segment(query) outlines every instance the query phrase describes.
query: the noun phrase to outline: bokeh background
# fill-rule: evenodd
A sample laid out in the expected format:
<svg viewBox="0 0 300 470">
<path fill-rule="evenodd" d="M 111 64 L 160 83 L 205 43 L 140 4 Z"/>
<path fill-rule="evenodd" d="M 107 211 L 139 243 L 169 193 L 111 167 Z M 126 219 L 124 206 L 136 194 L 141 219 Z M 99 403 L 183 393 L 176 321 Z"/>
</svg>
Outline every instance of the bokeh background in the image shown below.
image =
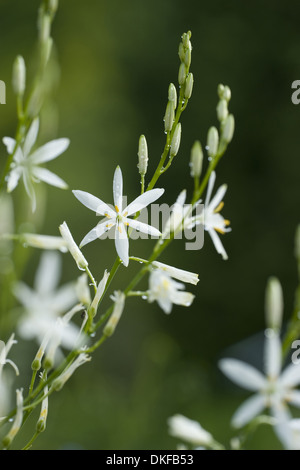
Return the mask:
<svg viewBox="0 0 300 470">
<path fill-rule="evenodd" d="M 128 199 L 134 198 L 139 190 L 139 176 L 136 168 L 138 139 L 142 132 L 147 137 L 150 155 L 149 173 L 154 170 L 164 145 L 163 119 L 169 82 L 176 83 L 179 63 L 177 52 L 181 34 L 190 29 L 192 33 L 193 54 L 191 68 L 195 81 L 192 99 L 182 119 L 183 132 L 181 148 L 175 163 L 159 183 L 166 188 L 163 202 L 172 204 L 182 188 L 192 189 L 188 163 L 193 142 L 198 139 L 205 145 L 208 127 L 216 124 L 217 84 L 228 84 L 233 92 L 230 108 L 236 119 L 235 137 L 217 171 L 217 185 L 228 183 L 223 215 L 231 220 L 232 232 L 222 239 L 230 258 L 225 263 L 216 252 L 208 236 L 200 252 L 185 251 L 183 242 L 177 240 L 162 257 L 162 261 L 199 273 L 200 281 L 195 291 L 197 296 L 191 308 L 175 307 L 169 317 L 156 306 L 131 298 L 127 303 L 126 311 L 114 336 L 94 357 L 92 362 L 80 370 L 60 393 L 51 398 L 47 432 L 38 439 L 35 449 L 173 449 L 178 442 L 168 435 L 167 418 L 177 412 L 197 420 L 219 440 L 227 445 L 234 434 L 228 423 L 235 409 L 249 395 L 228 382 L 217 369 L 219 357 L 230 354 L 262 367 L 262 347 L 264 323 L 264 293 L 268 276 L 275 275 L 282 281 L 285 299 L 285 321 L 291 313 L 297 278 L 294 256 L 294 232 L 299 221 L 300 107 L 291 103 L 291 83 L 300 77 L 300 56 L 299 1 L 275 2 L 270 0 L 246 2 L 233 1 L 123 0 L 73 1 L 61 0 L 53 31 L 57 62 L 55 91 L 49 104 L 43 132 L 45 138 L 70 137 L 72 146 L 63 156 L 51 163 L 51 169 L 68 181 L 71 189 L 86 190 L 109 202 L 112 197 L 112 176 L 117 163 L 122 167 Z M 12 63 L 17 54 L 24 55 L 30 73 L 36 42 L 36 14 L 40 1 L 2 0 L 0 20 L 0 79 L 7 83 L 7 104 L 0 107 L 1 136 L 14 134 L 16 123 L 14 99 L 11 86 Z M 42 233 L 56 235 L 58 225 L 66 220 L 78 242 L 95 224 L 95 215 L 78 203 L 71 193 L 49 188 L 45 199 L 46 215 L 38 221 Z M 107 241 L 91 243 L 83 250 L 98 278 L 111 264 L 115 255 L 113 242 Z M 248 442 L 248 449 L 276 448 L 280 446 L 270 429 L 261 428 Z M 20 344 L 15 350 L 16 358 L 23 347 L 22 379 L 23 383 L 36 346 Z M 62 281 L 74 279 L 78 273 L 71 258 L 65 255 Z M 24 275 L 29 284 L 39 260 L 40 252 L 30 251 L 30 259 Z M 131 252 L 146 258 L 151 250 L 150 243 L 131 243 Z M 119 271 L 114 288 L 124 287 L 134 266 Z M 19 256 L 27 256 L 28 250 L 21 247 Z M 5 150 L 3 145 L 0 154 L 3 162 Z"/>
</svg>

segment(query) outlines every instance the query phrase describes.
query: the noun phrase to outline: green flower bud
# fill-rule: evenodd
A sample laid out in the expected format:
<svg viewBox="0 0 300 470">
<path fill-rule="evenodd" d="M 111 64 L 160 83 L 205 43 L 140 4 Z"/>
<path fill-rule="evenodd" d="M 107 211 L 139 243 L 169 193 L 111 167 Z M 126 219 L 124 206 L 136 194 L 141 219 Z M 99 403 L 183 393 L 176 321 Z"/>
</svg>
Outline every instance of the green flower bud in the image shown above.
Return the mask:
<svg viewBox="0 0 300 470">
<path fill-rule="evenodd" d="M 173 126 L 175 115 L 174 105 L 172 101 L 169 101 L 167 105 L 165 114 L 164 119 L 165 131 L 167 132 L 171 131 L 171 130 Z"/>
<path fill-rule="evenodd" d="M 182 62 L 179 68 L 178 79 L 179 85 L 181 86 L 185 83 L 187 74 L 187 69 L 185 63 Z"/>
<path fill-rule="evenodd" d="M 12 83 L 14 92 L 19 96 L 23 96 L 25 91 L 26 85 L 26 67 L 25 62 L 22 56 L 18 55 L 16 58 L 13 65 Z"/>
<path fill-rule="evenodd" d="M 200 142 L 196 141 L 193 146 L 191 150 L 190 165 L 190 173 L 193 178 L 198 177 L 196 178 L 200 177 L 202 171 L 203 155 L 202 147 Z"/>
<path fill-rule="evenodd" d="M 268 282 L 266 290 L 265 305 L 266 323 L 267 327 L 273 329 L 278 330 L 281 328 L 283 312 L 283 296 L 281 284 L 277 278 L 271 277 Z"/>
<path fill-rule="evenodd" d="M 233 137 L 235 125 L 234 116 L 231 114 L 229 114 L 224 122 L 224 125 L 222 131 L 222 138 L 226 143 L 230 143 Z"/>
<path fill-rule="evenodd" d="M 177 91 L 175 86 L 172 82 L 169 87 L 168 94 L 168 100 L 172 102 L 174 106 L 174 109 L 176 109 L 177 105 Z"/>
<path fill-rule="evenodd" d="M 184 95 L 186 99 L 190 99 L 191 95 L 192 95 L 193 83 L 194 83 L 193 74 L 191 73 L 190 72 L 187 76 L 185 86 Z"/>
<path fill-rule="evenodd" d="M 181 123 L 178 123 L 175 129 L 175 131 L 172 139 L 170 151 L 170 156 L 173 157 L 177 155 L 180 146 L 181 136 Z"/>
<path fill-rule="evenodd" d="M 138 165 L 139 172 L 141 175 L 145 175 L 147 171 L 148 163 L 148 150 L 147 143 L 146 139 L 144 135 L 141 135 L 139 140 L 138 155 L 139 162 Z"/>
<path fill-rule="evenodd" d="M 219 136 L 217 128 L 213 126 L 209 129 L 207 139 L 207 150 L 209 157 L 213 158 L 214 157 L 215 157 L 218 151 L 219 140 Z"/>
<path fill-rule="evenodd" d="M 218 104 L 217 107 L 217 115 L 218 119 L 221 123 L 223 121 L 227 118 L 228 114 L 228 107 L 227 102 L 225 99 L 221 99 Z"/>
</svg>

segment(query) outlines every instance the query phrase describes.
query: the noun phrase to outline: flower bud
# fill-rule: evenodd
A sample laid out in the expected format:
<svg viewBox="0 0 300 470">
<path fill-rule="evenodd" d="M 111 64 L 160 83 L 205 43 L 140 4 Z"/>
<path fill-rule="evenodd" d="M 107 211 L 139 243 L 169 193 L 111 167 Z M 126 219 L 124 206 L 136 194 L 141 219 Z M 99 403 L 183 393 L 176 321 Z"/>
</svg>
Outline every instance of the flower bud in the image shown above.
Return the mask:
<svg viewBox="0 0 300 470">
<path fill-rule="evenodd" d="M 184 62 L 183 61 L 180 65 L 179 69 L 178 78 L 179 85 L 181 86 L 185 83 L 187 74 L 187 70 L 186 66 Z"/>
<path fill-rule="evenodd" d="M 64 253 L 68 252 L 68 248 L 65 240 L 61 237 L 42 235 L 36 234 L 24 233 L 19 236 L 20 242 L 27 246 L 38 248 L 45 250 L 58 250 Z"/>
<path fill-rule="evenodd" d="M 278 330 L 281 328 L 283 312 L 283 296 L 281 284 L 277 278 L 271 277 L 268 282 L 266 290 L 265 305 L 266 322 L 267 328 Z"/>
<path fill-rule="evenodd" d="M 207 139 L 207 150 L 209 157 L 213 158 L 214 157 L 217 155 L 219 142 L 219 136 L 217 128 L 213 126 L 209 129 Z"/>
<path fill-rule="evenodd" d="M 167 105 L 164 119 L 165 131 L 166 132 L 172 131 L 171 130 L 173 126 L 175 115 L 174 109 L 174 105 L 172 101 L 169 101 Z"/>
<path fill-rule="evenodd" d="M 19 388 L 16 392 L 17 410 L 15 419 L 11 428 L 7 435 L 4 438 L 2 442 L 4 447 L 4 448 L 8 448 L 11 444 L 21 427 L 23 419 L 23 390 Z"/>
<path fill-rule="evenodd" d="M 84 353 L 81 353 L 77 358 L 70 366 L 66 368 L 58 378 L 53 381 L 51 388 L 55 391 L 60 391 L 76 370 L 78 368 L 85 363 L 90 361 L 91 357 Z"/>
<path fill-rule="evenodd" d="M 147 143 L 146 139 L 144 135 L 141 135 L 139 140 L 138 157 L 139 160 L 138 167 L 140 175 L 145 175 L 147 171 L 148 163 L 148 150 Z"/>
<path fill-rule="evenodd" d="M 224 125 L 222 131 L 222 138 L 226 143 L 230 143 L 233 137 L 234 132 L 235 124 L 234 118 L 232 114 L 229 114 L 224 122 Z"/>
<path fill-rule="evenodd" d="M 106 325 L 103 330 L 104 335 L 108 337 L 112 336 L 118 324 L 123 312 L 125 304 L 125 294 L 119 291 L 114 293 L 114 295 L 110 297 L 115 303 L 113 312 Z"/>
<path fill-rule="evenodd" d="M 26 67 L 25 62 L 22 56 L 18 55 L 16 58 L 13 65 L 12 83 L 15 94 L 19 96 L 23 96 L 25 91 L 26 85 Z"/>
<path fill-rule="evenodd" d="M 63 224 L 59 226 L 59 229 L 62 237 L 65 242 L 67 247 L 70 252 L 70 253 L 76 262 L 78 267 L 80 270 L 84 270 L 87 268 L 88 264 L 87 260 L 86 260 L 81 251 L 75 242 L 70 231 L 65 221 Z"/>
<path fill-rule="evenodd" d="M 194 83 L 193 74 L 191 73 L 190 72 L 187 76 L 185 86 L 184 95 L 186 99 L 190 99 L 192 94 L 193 84 Z"/>
<path fill-rule="evenodd" d="M 175 131 L 172 140 L 170 150 L 170 156 L 173 157 L 177 155 L 180 146 L 181 136 L 181 123 L 178 123 L 175 129 Z"/>
<path fill-rule="evenodd" d="M 168 95 L 168 100 L 172 102 L 174 107 L 175 110 L 177 106 L 177 91 L 175 86 L 172 82 L 169 86 Z"/>
<path fill-rule="evenodd" d="M 98 286 L 96 294 L 93 300 L 91 305 L 90 310 L 92 317 L 94 317 L 97 311 L 98 307 L 98 305 L 105 291 L 106 286 L 110 273 L 105 270 L 104 275 Z"/>
<path fill-rule="evenodd" d="M 44 432 L 46 428 L 46 424 L 48 413 L 48 387 L 47 385 L 44 389 L 44 395 L 45 397 L 42 403 L 42 404 L 40 415 L 36 426 L 36 430 L 39 434 L 40 433 Z"/>
<path fill-rule="evenodd" d="M 224 121 L 227 118 L 228 114 L 228 107 L 227 102 L 225 99 L 221 99 L 218 103 L 217 108 L 217 117 L 220 122 Z"/>
<path fill-rule="evenodd" d="M 201 145 L 199 141 L 196 141 L 193 146 L 191 150 L 190 165 L 190 173 L 193 178 L 197 178 L 200 177 L 202 170 L 203 157 L 203 153 Z"/>
</svg>

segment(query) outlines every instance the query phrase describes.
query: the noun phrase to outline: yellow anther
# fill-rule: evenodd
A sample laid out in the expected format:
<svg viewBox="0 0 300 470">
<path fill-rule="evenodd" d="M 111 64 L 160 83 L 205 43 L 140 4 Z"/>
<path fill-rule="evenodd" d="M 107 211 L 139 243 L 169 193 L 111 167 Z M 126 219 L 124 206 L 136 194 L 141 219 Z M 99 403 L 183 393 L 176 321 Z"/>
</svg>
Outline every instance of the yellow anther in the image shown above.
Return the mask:
<svg viewBox="0 0 300 470">
<path fill-rule="evenodd" d="M 214 213 L 217 213 L 221 211 L 224 206 L 224 202 L 222 200 L 214 211 Z"/>
<path fill-rule="evenodd" d="M 115 208 L 118 214 L 120 212 L 118 206 L 115 206 Z"/>
<path fill-rule="evenodd" d="M 224 233 L 225 235 L 225 231 L 222 230 L 222 229 L 214 227 L 214 230 L 218 232 L 223 235 Z"/>
<path fill-rule="evenodd" d="M 104 216 L 109 219 L 112 217 L 106 212 L 105 214 L 104 212 Z"/>
<path fill-rule="evenodd" d="M 229 226 L 230 224 L 230 220 L 226 219 L 224 221 L 225 226 Z"/>
</svg>

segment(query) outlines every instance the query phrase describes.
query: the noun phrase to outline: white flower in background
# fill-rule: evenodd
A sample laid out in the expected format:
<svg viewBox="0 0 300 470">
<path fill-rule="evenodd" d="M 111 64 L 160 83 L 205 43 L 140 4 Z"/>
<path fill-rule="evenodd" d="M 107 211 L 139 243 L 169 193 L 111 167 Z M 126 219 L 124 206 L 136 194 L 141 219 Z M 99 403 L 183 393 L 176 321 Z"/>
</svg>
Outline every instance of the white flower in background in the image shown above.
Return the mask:
<svg viewBox="0 0 300 470">
<path fill-rule="evenodd" d="M 18 146 L 15 151 L 16 143 L 15 139 L 8 137 L 4 137 L 3 140 L 9 154 L 14 154 L 13 161 L 7 180 L 7 188 L 8 192 L 13 192 L 22 176 L 25 189 L 32 203 L 32 210 L 35 211 L 36 205 L 36 198 L 33 183 L 42 181 L 58 188 L 66 189 L 67 185 L 62 179 L 47 169 L 39 166 L 42 164 L 50 161 L 56 158 L 64 152 L 68 147 L 70 143 L 69 139 L 63 138 L 51 141 L 37 149 L 32 151 L 37 139 L 39 128 L 39 120 L 38 118 L 33 121 L 22 146 Z"/>
<path fill-rule="evenodd" d="M 174 281 L 171 277 L 166 271 L 159 269 L 155 269 L 150 273 L 149 280 L 148 301 L 151 302 L 157 301 L 159 305 L 165 313 L 169 314 L 171 312 L 173 304 L 185 306 L 190 306 L 192 303 L 195 296 L 189 292 L 181 291 L 185 288 L 184 284 Z"/>
<path fill-rule="evenodd" d="M 190 419 L 180 414 L 176 414 L 168 419 L 169 430 L 169 434 L 174 437 L 178 438 L 195 446 L 200 446 L 211 447 L 214 442 L 212 435 L 204 429 L 201 426 L 198 422 Z"/>
<path fill-rule="evenodd" d="M 56 320 L 60 314 L 64 313 L 77 303 L 76 287 L 74 282 L 69 283 L 57 289 L 58 284 L 61 272 L 61 259 L 59 254 L 53 251 L 43 253 L 35 278 L 34 289 L 32 289 L 22 282 L 17 282 L 14 288 L 14 294 L 25 309 L 26 313 L 20 320 L 18 327 L 18 334 L 24 339 L 30 340 L 36 338 L 39 344 L 42 342 L 51 325 L 55 324 Z"/>
<path fill-rule="evenodd" d="M 265 337 L 265 349 L 264 353 L 265 363 L 264 365 L 265 375 L 251 365 L 236 359 L 222 359 L 219 364 L 220 368 L 225 375 L 238 385 L 248 390 L 256 392 L 255 394 L 244 402 L 235 413 L 232 419 L 232 424 L 238 428 L 242 427 L 251 421 L 261 413 L 265 408 L 269 408 L 271 415 L 275 418 L 277 423 L 274 427 L 276 434 L 286 448 L 293 446 L 293 440 L 289 423 L 291 420 L 291 414 L 286 404 L 290 404 L 300 408 L 300 390 L 294 390 L 300 383 L 300 365 L 290 364 L 281 372 L 282 364 L 282 350 L 279 335 L 275 330 L 267 329 Z"/>
<path fill-rule="evenodd" d="M 1 379 L 3 368 L 6 364 L 10 364 L 14 369 L 16 373 L 16 375 L 19 375 L 19 371 L 18 368 L 14 362 L 7 358 L 9 352 L 14 344 L 17 344 L 17 342 L 14 338 L 14 334 L 12 334 L 10 338 L 6 344 L 2 341 L 0 341 L 0 381 L 2 380 Z"/>
<path fill-rule="evenodd" d="M 80 270 L 84 270 L 87 268 L 88 264 L 87 260 L 85 258 L 79 248 L 75 242 L 66 222 L 65 222 L 59 226 L 59 228 L 61 235 L 67 246 L 70 253 L 76 262 L 78 267 Z"/>
<path fill-rule="evenodd" d="M 126 267 L 129 263 L 129 242 L 126 227 L 127 226 L 146 234 L 157 237 L 161 235 L 158 229 L 137 220 L 128 218 L 140 211 L 155 201 L 164 193 L 164 189 L 154 189 L 146 192 L 139 196 L 131 203 L 127 207 L 123 208 L 123 178 L 119 165 L 114 172 L 113 187 L 114 209 L 98 198 L 86 192 L 78 190 L 73 191 L 76 198 L 84 205 L 98 215 L 105 216 L 105 218 L 85 236 L 80 245 L 81 247 L 91 242 L 100 237 L 109 230 L 114 227 L 115 231 L 115 243 L 117 254 Z"/>
<path fill-rule="evenodd" d="M 28 233 L 22 233 L 19 237 L 20 242 L 24 244 L 24 246 L 28 246 L 44 250 L 58 250 L 63 253 L 67 253 L 68 249 L 66 242 L 62 237 L 45 235 L 34 234 Z"/>
<path fill-rule="evenodd" d="M 224 234 L 232 230 L 228 226 L 230 222 L 223 217 L 220 212 L 224 205 L 223 199 L 227 190 L 227 185 L 222 185 L 218 190 L 214 197 L 211 199 L 213 189 L 216 177 L 216 173 L 212 171 L 208 184 L 207 192 L 204 207 L 204 209 L 200 215 L 190 218 L 188 222 L 186 223 L 187 227 L 191 227 L 197 224 L 203 224 L 205 230 L 209 233 L 211 238 L 218 253 L 221 254 L 224 260 L 229 259 L 217 232 Z"/>
</svg>

